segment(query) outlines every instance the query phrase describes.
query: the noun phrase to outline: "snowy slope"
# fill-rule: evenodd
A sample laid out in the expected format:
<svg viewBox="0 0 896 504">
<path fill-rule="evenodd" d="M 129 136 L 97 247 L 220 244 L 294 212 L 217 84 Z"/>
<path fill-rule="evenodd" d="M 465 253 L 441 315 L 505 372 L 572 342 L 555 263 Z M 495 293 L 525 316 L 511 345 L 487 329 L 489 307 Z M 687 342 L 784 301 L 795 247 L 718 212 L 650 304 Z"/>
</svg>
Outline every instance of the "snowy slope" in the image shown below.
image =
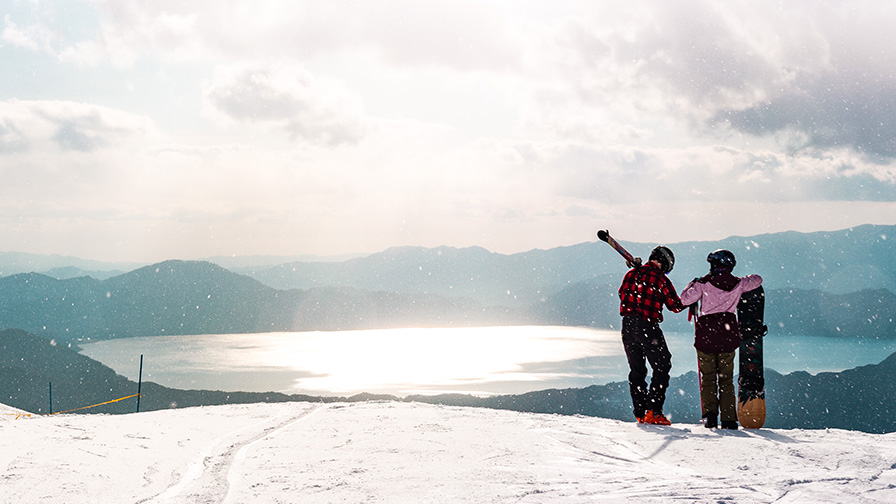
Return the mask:
<svg viewBox="0 0 896 504">
<path fill-rule="evenodd" d="M 331 502 L 470 503 L 717 502 L 755 503 L 780 502 L 896 502 L 896 434 L 875 435 L 848 431 L 767 430 L 730 432 L 703 429 L 700 425 L 647 426 L 598 418 L 531 414 L 485 409 L 442 407 L 413 403 L 373 402 L 345 404 L 290 403 L 203 407 L 123 415 L 67 415 L 47 417 L 18 417 L 12 408 L 0 408 L 0 503 L 327 503 Z"/>
</svg>

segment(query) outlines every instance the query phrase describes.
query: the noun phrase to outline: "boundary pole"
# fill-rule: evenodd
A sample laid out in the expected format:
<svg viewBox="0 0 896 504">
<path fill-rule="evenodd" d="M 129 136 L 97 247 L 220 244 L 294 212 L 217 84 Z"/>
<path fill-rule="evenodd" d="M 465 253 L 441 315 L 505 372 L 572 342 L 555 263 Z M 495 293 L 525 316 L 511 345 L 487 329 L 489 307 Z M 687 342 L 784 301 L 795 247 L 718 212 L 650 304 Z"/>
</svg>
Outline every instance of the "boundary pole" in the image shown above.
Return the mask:
<svg viewBox="0 0 896 504">
<path fill-rule="evenodd" d="M 140 364 L 139 369 L 138 382 L 137 401 L 136 412 L 139 413 L 140 409 L 140 404 L 142 384 L 142 380 L 143 358 L 143 353 L 140 356 Z"/>
</svg>

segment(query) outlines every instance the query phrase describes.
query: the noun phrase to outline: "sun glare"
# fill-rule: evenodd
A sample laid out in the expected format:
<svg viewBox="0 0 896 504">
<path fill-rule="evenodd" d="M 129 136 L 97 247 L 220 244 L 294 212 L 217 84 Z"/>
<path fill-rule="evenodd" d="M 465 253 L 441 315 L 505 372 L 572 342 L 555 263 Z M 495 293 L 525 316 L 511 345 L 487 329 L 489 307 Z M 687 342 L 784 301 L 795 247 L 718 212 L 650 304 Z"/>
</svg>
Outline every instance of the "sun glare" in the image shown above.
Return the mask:
<svg viewBox="0 0 896 504">
<path fill-rule="evenodd" d="M 315 390 L 342 393 L 358 390 L 359 383 L 372 390 L 383 390 L 413 384 L 422 388 L 478 384 L 506 380 L 539 380 L 559 376 L 544 373 L 532 374 L 525 371 L 525 364 L 552 363 L 575 359 L 585 355 L 612 355 L 618 344 L 615 337 L 607 338 L 605 332 L 579 328 L 522 326 L 508 327 L 434 329 L 389 329 L 331 332 L 281 333 L 273 335 L 272 343 L 247 353 L 241 361 L 232 365 L 288 368 L 311 375 L 295 379 L 296 390 Z"/>
</svg>

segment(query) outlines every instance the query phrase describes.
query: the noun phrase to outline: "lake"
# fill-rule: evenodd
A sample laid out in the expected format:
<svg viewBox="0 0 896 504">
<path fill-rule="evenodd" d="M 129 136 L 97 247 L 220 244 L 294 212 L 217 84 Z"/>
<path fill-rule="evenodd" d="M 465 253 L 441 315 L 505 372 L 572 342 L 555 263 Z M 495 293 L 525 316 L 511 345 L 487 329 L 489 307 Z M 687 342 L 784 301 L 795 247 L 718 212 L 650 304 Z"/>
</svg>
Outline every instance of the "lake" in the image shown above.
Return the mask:
<svg viewBox="0 0 896 504">
<path fill-rule="evenodd" d="M 138 380 L 140 355 L 144 356 L 143 378 L 171 388 L 261 392 L 272 391 L 298 394 L 347 396 L 362 392 L 393 394 L 400 397 L 415 394 L 464 393 L 479 395 L 514 394 L 551 388 L 576 388 L 627 380 L 628 369 L 618 331 L 576 327 L 532 326 L 507 326 L 474 328 L 419 328 L 352 331 L 166 336 L 117 339 L 81 345 L 85 355 L 108 366 L 129 379 Z M 880 362 L 896 350 L 896 340 L 852 340 L 807 336 L 771 336 L 765 340 L 765 366 L 781 373 L 837 371 Z M 665 333 L 673 356 L 673 377 L 697 369 L 692 333 Z"/>
</svg>

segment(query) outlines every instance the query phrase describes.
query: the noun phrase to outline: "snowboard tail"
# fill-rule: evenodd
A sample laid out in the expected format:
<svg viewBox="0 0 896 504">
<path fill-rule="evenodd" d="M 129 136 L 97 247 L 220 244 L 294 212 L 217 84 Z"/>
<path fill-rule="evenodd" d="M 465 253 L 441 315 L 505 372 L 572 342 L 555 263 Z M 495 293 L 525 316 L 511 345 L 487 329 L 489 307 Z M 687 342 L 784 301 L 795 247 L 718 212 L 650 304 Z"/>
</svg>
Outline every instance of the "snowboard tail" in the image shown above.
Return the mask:
<svg viewBox="0 0 896 504">
<path fill-rule="evenodd" d="M 765 297 L 764 290 L 762 286 L 743 294 L 737 308 L 741 339 L 739 354 L 738 398 L 737 413 L 739 422 L 743 428 L 760 428 L 764 425 L 766 414 L 763 354 L 763 338 L 767 333 L 767 327 L 764 323 L 764 309 Z"/>
</svg>

